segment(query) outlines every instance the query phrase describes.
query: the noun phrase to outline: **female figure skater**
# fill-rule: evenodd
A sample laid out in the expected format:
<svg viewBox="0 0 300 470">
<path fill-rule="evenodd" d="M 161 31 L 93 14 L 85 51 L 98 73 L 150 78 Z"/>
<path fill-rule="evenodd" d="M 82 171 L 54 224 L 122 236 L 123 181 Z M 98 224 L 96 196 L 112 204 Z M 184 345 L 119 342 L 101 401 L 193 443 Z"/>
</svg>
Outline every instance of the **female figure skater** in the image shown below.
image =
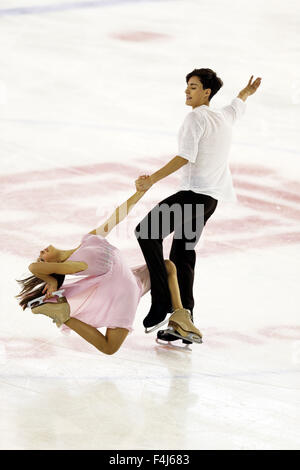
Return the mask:
<svg viewBox="0 0 300 470">
<path fill-rule="evenodd" d="M 117 209 L 103 225 L 83 236 L 81 243 L 77 248 L 69 250 L 60 250 L 51 245 L 41 251 L 37 262 L 30 264 L 29 269 L 33 275 L 27 279 L 17 281 L 24 287 L 17 297 L 21 298 L 20 304 L 24 310 L 29 302 L 45 293 L 45 302 L 30 309 L 35 314 L 43 314 L 50 317 L 56 325 L 64 330 L 71 329 L 103 353 L 111 355 L 118 350 L 131 330 L 135 314 L 140 298 L 150 290 L 150 278 L 148 269 L 146 265 L 135 268 L 129 268 L 120 251 L 108 242 L 105 237 L 117 224 L 121 222 L 146 191 L 138 191 Z M 180 324 L 181 332 L 193 332 L 196 339 L 201 339 L 201 334 L 190 321 L 189 313 L 182 307 L 175 265 L 169 260 L 165 260 L 169 286 L 174 312 L 174 327 L 178 312 L 185 314 L 186 321 Z M 65 284 L 64 279 L 67 274 L 84 276 L 79 281 Z M 64 297 L 57 299 L 52 294 L 61 286 L 64 290 Z M 105 336 L 96 329 L 102 327 L 107 327 Z M 41 284 L 39 288 L 33 289 Z"/>
</svg>

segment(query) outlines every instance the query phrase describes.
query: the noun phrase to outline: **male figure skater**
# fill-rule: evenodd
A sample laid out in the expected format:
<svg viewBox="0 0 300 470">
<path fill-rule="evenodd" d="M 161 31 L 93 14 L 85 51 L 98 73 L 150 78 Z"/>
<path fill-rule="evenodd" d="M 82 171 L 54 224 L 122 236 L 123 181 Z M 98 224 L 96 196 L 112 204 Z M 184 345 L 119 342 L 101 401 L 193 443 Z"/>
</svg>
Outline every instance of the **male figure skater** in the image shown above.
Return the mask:
<svg viewBox="0 0 300 470">
<path fill-rule="evenodd" d="M 253 75 L 247 85 L 230 104 L 218 110 L 210 108 L 210 101 L 223 85 L 222 81 L 213 70 L 206 68 L 192 70 L 186 77 L 187 87 L 185 91 L 187 105 L 192 107 L 192 111 L 188 113 L 179 131 L 177 155 L 163 167 L 151 175 L 140 176 L 135 182 L 137 191 L 148 190 L 151 186 L 182 167 L 181 183 L 178 192 L 168 197 L 155 206 L 136 227 L 135 234 L 142 251 L 150 273 L 152 304 L 149 312 L 143 322 L 146 330 L 152 327 L 152 331 L 160 326 L 171 311 L 171 301 L 168 288 L 167 274 L 164 261 L 162 242 L 168 234 L 175 232 L 170 253 L 170 259 L 176 266 L 181 297 L 184 308 L 190 310 L 192 321 L 194 304 L 193 292 L 194 272 L 196 258 L 195 247 L 198 242 L 204 226 L 215 210 L 219 200 L 231 201 L 236 200 L 228 160 L 233 125 L 238 118 L 244 114 L 246 99 L 256 91 L 262 81 L 259 77 L 253 82 Z M 178 339 L 166 330 L 159 330 L 157 336 L 160 340 L 170 341 Z M 164 210 L 169 208 L 169 214 Z M 190 343 L 186 339 L 183 343 Z"/>
</svg>

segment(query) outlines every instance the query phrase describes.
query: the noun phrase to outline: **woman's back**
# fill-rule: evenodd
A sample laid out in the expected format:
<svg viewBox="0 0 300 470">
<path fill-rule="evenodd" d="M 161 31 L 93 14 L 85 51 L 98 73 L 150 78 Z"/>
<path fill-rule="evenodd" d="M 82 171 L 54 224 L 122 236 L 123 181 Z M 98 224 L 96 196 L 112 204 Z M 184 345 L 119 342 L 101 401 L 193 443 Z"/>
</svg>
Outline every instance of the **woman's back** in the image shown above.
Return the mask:
<svg viewBox="0 0 300 470">
<path fill-rule="evenodd" d="M 87 234 L 83 236 L 80 247 L 69 257 L 67 261 L 80 261 L 85 262 L 88 266 L 88 268 L 78 272 L 73 275 L 88 276 L 97 276 L 105 274 L 112 268 L 114 256 L 116 255 L 117 248 L 113 246 L 103 237 L 100 235 Z"/>
</svg>

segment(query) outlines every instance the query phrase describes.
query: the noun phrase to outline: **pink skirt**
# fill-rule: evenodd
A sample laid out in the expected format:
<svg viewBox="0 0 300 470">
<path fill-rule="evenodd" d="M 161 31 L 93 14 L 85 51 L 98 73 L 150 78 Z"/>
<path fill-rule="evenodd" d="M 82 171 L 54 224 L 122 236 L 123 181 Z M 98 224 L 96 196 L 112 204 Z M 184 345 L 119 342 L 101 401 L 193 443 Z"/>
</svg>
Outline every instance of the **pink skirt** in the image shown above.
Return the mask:
<svg viewBox="0 0 300 470">
<path fill-rule="evenodd" d="M 123 328 L 127 329 L 131 332 L 133 330 L 132 326 L 140 299 L 144 295 L 150 290 L 150 277 L 148 269 L 146 265 L 128 268 L 119 257 L 114 263 L 112 270 L 108 273 L 94 278 L 91 286 L 84 278 L 80 282 L 80 289 L 78 289 L 74 283 L 61 287 L 68 302 L 70 307 L 70 316 L 78 319 L 96 328 Z M 62 325 L 61 331 L 68 334 L 70 330 L 67 325 Z M 58 300 L 54 297 L 47 301 L 55 302 Z"/>
</svg>

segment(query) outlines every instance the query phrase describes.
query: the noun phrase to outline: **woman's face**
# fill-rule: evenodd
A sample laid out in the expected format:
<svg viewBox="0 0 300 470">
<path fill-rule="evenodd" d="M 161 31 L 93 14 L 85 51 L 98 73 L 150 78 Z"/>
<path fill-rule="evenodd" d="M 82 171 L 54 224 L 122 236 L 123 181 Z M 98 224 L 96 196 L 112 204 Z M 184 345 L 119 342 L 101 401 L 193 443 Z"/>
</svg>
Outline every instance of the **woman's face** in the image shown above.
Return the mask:
<svg viewBox="0 0 300 470">
<path fill-rule="evenodd" d="M 57 249 L 56 249 L 51 245 L 50 245 L 47 247 L 40 251 L 40 255 L 37 261 L 46 262 L 56 262 L 57 254 Z"/>
</svg>

